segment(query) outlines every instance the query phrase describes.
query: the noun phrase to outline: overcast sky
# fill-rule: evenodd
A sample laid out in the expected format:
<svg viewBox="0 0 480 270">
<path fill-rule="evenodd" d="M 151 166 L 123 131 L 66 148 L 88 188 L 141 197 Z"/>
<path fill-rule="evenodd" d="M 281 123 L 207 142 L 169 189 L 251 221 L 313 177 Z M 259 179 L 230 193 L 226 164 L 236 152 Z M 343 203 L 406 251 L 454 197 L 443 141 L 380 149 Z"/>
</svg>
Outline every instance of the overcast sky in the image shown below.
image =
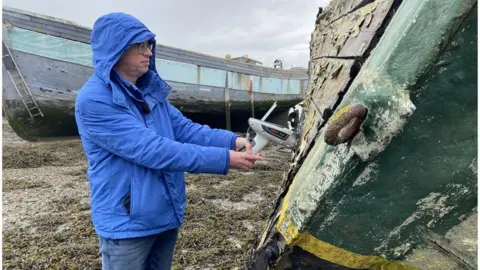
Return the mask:
<svg viewBox="0 0 480 270">
<path fill-rule="evenodd" d="M 73 21 L 81 25 L 91 28 L 98 17 L 106 13 L 120 11 L 132 14 L 145 23 L 157 36 L 157 42 L 166 45 L 213 55 L 223 57 L 228 54 L 234 57 L 245 55 L 262 62 L 266 66 L 272 67 L 275 59 L 280 57 L 285 60 L 285 67 L 298 66 L 307 67 L 309 58 L 309 48 L 310 36 L 313 31 L 317 12 L 319 7 L 325 7 L 331 0 L 242 0 L 183 0 L 155 1 L 135 0 L 131 1 L 121 0 L 83 0 L 69 1 L 47 0 L 4 0 L 3 4 L 7 6 Z"/>
</svg>

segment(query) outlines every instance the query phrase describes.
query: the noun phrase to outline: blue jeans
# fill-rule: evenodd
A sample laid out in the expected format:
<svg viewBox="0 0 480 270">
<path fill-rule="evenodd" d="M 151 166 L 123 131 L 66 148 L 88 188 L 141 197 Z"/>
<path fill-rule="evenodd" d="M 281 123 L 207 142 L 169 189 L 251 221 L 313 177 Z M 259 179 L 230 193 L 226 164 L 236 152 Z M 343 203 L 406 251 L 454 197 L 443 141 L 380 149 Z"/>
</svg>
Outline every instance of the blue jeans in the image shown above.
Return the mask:
<svg viewBox="0 0 480 270">
<path fill-rule="evenodd" d="M 99 236 L 99 246 L 102 257 L 102 270 L 127 270 L 153 269 L 158 270 L 171 269 L 172 259 L 178 235 L 178 229 L 173 229 L 162 233 L 146 237 L 125 239 L 106 239 Z"/>
</svg>

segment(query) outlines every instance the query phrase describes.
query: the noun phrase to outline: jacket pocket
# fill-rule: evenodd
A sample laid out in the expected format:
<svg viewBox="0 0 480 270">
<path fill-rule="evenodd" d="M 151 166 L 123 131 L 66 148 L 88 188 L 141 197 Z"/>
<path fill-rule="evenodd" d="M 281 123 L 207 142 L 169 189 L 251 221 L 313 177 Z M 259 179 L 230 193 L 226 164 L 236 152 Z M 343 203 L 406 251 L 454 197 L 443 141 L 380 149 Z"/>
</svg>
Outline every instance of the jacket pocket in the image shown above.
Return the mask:
<svg viewBox="0 0 480 270">
<path fill-rule="evenodd" d="M 138 189 L 138 187 L 136 183 L 136 178 L 132 176 L 130 186 L 130 190 L 129 195 L 130 193 L 129 204 L 130 208 L 129 209 L 129 214 L 131 218 L 135 218 L 139 213 L 137 206 L 140 202 L 139 200 L 140 200 L 141 192 Z"/>
<path fill-rule="evenodd" d="M 173 223 L 176 216 L 172 201 L 170 199 L 164 179 L 154 179 L 158 176 L 153 174 L 140 178 L 137 177 L 132 179 L 131 197 L 130 202 L 131 206 L 130 211 L 130 216 L 135 225 L 139 226 L 134 228 L 140 230 L 158 228 L 166 226 L 168 224 Z"/>
<path fill-rule="evenodd" d="M 128 215 L 130 215 L 131 209 L 131 192 L 130 191 L 123 197 L 122 201 L 122 204 L 124 208 Z"/>
</svg>

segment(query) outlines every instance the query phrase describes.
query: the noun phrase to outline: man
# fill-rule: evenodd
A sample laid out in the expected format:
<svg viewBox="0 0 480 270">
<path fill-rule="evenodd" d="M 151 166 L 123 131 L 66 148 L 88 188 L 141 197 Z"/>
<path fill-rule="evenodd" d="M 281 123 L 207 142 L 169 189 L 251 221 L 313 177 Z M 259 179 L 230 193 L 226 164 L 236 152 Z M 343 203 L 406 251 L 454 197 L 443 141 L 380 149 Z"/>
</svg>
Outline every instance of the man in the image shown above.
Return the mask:
<svg viewBox="0 0 480 270">
<path fill-rule="evenodd" d="M 213 129 L 193 123 L 170 104 L 167 98 L 171 88 L 157 73 L 155 67 L 155 35 L 148 30 L 146 26 L 133 16 L 122 13 L 112 13 L 101 17 L 94 23 L 91 39 L 95 72 L 78 93 L 75 106 L 75 115 L 79 132 L 88 162 L 88 177 L 90 182 L 92 218 L 95 229 L 98 235 L 103 269 L 170 269 L 179 226 L 183 223 L 186 202 L 184 172 L 226 174 L 230 168 L 246 170 L 252 166 L 256 160 L 262 159 L 260 155 L 251 155 L 251 145 L 243 138 L 237 137 L 234 133 L 224 130 Z M 244 146 L 248 149 L 246 153 L 236 151 Z"/>
</svg>

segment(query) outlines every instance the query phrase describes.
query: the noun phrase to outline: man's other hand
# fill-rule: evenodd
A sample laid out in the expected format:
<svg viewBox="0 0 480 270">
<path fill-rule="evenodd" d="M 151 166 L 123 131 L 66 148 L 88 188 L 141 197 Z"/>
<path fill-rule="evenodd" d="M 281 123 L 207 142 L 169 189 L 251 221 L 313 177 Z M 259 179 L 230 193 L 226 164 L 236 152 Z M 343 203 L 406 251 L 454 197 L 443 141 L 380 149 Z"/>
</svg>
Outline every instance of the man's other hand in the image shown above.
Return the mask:
<svg viewBox="0 0 480 270">
<path fill-rule="evenodd" d="M 257 160 L 263 160 L 263 157 L 260 155 L 256 155 L 244 152 L 238 152 L 230 150 L 230 168 L 233 168 L 242 170 L 246 171 L 251 167 L 252 167 Z"/>
</svg>

